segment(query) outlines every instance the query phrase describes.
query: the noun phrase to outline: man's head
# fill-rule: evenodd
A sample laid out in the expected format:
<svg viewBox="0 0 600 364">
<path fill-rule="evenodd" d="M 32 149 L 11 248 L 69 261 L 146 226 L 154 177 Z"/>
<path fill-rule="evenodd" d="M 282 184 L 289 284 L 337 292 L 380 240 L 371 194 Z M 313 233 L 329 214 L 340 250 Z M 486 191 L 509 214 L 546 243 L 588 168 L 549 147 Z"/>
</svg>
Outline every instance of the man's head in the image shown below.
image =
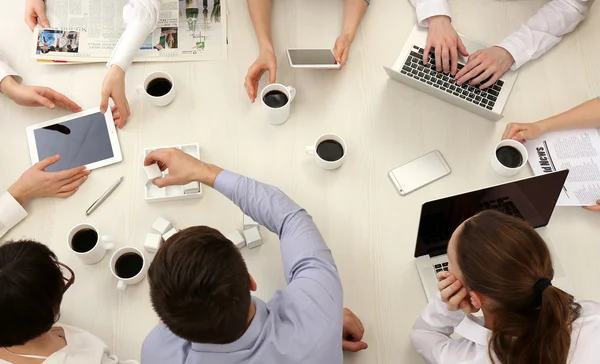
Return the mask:
<svg viewBox="0 0 600 364">
<path fill-rule="evenodd" d="M 156 312 L 166 326 L 176 335 L 190 342 L 223 344 L 235 341 L 246 331 L 251 303 L 250 290 L 256 290 L 256 285 L 249 274 L 243 258 L 235 245 L 215 229 L 203 226 L 197 226 L 180 231 L 162 244 L 153 260 L 148 273 L 151 301 Z"/>
</svg>

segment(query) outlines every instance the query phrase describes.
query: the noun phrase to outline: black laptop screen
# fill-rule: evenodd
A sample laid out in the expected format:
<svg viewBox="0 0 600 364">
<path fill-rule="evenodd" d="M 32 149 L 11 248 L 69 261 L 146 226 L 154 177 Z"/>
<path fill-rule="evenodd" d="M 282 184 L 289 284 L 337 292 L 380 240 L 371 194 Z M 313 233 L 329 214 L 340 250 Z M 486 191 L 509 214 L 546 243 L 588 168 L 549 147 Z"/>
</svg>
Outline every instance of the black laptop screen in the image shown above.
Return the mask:
<svg viewBox="0 0 600 364">
<path fill-rule="evenodd" d="M 422 207 L 415 252 L 415 257 L 426 255 L 436 256 L 446 253 L 448 242 L 451 235 L 458 226 L 467 219 L 484 210 L 492 209 L 524 219 L 534 228 L 547 226 L 568 174 L 568 170 L 563 170 L 479 190 L 424 203 Z"/>
</svg>

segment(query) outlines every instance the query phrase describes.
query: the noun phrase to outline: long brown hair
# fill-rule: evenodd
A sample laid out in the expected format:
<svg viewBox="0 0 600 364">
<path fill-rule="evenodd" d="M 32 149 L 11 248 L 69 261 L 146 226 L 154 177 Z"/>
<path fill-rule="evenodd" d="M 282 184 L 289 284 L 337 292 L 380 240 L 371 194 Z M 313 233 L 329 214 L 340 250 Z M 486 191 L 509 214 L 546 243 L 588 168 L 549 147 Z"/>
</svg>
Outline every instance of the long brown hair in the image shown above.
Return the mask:
<svg viewBox="0 0 600 364">
<path fill-rule="evenodd" d="M 575 302 L 573 296 L 553 286 L 542 290 L 533 288 L 540 279 L 552 280 L 555 275 L 549 250 L 543 239 L 525 221 L 494 211 L 485 211 L 466 221 L 457 238 L 456 251 L 457 263 L 463 275 L 464 285 L 471 290 L 482 294 L 491 299 L 492 304 L 489 310 L 494 316 L 494 323 L 489 344 L 489 354 L 491 362 L 496 363 L 495 356 L 500 364 L 566 364 L 571 343 L 571 330 L 573 322 L 580 316 L 581 306 Z"/>
</svg>

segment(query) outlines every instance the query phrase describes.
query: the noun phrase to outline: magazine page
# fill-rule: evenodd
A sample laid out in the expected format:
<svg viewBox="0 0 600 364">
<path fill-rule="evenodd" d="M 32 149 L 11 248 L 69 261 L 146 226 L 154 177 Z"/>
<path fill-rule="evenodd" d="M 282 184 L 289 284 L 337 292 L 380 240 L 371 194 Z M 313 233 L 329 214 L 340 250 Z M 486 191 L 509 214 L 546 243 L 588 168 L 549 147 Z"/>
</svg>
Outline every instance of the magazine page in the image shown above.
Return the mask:
<svg viewBox="0 0 600 364">
<path fill-rule="evenodd" d="M 48 29 L 36 28 L 34 34 L 33 57 L 41 63 L 67 63 L 107 62 L 126 26 L 123 20 L 122 10 L 129 0 L 46 0 L 47 15 L 52 28 Z M 152 61 L 180 61 L 221 60 L 227 57 L 226 19 L 227 11 L 221 12 L 221 6 L 225 4 L 225 0 L 163 0 L 157 28 L 146 38 L 134 60 L 135 62 Z"/>
<path fill-rule="evenodd" d="M 542 135 L 538 139 L 527 141 L 525 145 L 529 155 L 529 162 L 535 175 L 553 172 L 559 170 L 569 169 L 569 174 L 556 206 L 583 206 L 596 205 L 596 201 L 600 199 L 600 137 L 596 129 L 582 129 L 547 133 Z"/>
</svg>

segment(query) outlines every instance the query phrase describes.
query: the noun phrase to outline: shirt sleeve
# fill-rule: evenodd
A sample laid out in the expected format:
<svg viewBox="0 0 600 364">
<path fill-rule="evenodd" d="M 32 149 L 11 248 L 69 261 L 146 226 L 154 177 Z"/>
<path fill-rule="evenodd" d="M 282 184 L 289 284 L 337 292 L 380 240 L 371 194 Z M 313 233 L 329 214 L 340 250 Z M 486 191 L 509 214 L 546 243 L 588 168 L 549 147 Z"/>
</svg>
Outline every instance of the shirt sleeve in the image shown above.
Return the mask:
<svg viewBox="0 0 600 364">
<path fill-rule="evenodd" d="M 530 60 L 536 59 L 547 52 L 561 40 L 562 36 L 574 30 L 577 26 L 586 16 L 593 0 L 553 0 L 544 6 L 515 32 L 510 35 L 497 45 L 508 51 L 513 57 L 515 62 L 510 69 L 516 70 Z"/>
<path fill-rule="evenodd" d="M 214 188 L 233 201 L 242 211 L 260 224 L 278 235 L 281 243 L 281 254 L 286 280 L 289 285 L 302 290 L 329 315 L 339 316 L 342 311 L 343 297 L 342 286 L 332 254 L 310 215 L 276 187 L 261 183 L 249 178 L 240 176 L 228 171 L 223 171 L 218 176 L 214 184 Z"/>
<path fill-rule="evenodd" d="M 448 311 L 446 304 L 442 302 L 439 295 L 431 300 L 421 315 L 414 324 L 410 336 L 412 345 L 415 349 L 427 362 L 432 364 L 451 363 L 457 363 L 461 359 L 465 359 L 453 355 L 454 349 L 452 348 L 454 340 L 450 337 L 454 332 L 455 327 L 466 317 L 463 311 L 458 311 L 454 312 Z"/>
<path fill-rule="evenodd" d="M 22 81 L 21 77 L 9 66 L 7 61 L 4 56 L 0 53 L 0 83 L 5 77 L 9 76 L 13 76 L 18 82 Z"/>
<path fill-rule="evenodd" d="M 106 66 L 118 65 L 125 71 L 127 71 L 141 46 L 149 34 L 153 32 L 158 23 L 162 0 L 130 0 L 128 4 L 123 8 L 123 19 L 126 24 L 126 28 L 118 42 Z"/>
<path fill-rule="evenodd" d="M 24 208 L 7 192 L 0 195 L 0 238 L 6 234 L 9 230 L 21 221 L 28 215 Z"/>
<path fill-rule="evenodd" d="M 448 4 L 447 0 L 410 0 L 416 11 L 416 15 L 419 26 L 424 27 L 428 27 L 429 23 L 428 18 L 439 15 L 443 15 L 451 17 L 449 4 Z"/>
</svg>

